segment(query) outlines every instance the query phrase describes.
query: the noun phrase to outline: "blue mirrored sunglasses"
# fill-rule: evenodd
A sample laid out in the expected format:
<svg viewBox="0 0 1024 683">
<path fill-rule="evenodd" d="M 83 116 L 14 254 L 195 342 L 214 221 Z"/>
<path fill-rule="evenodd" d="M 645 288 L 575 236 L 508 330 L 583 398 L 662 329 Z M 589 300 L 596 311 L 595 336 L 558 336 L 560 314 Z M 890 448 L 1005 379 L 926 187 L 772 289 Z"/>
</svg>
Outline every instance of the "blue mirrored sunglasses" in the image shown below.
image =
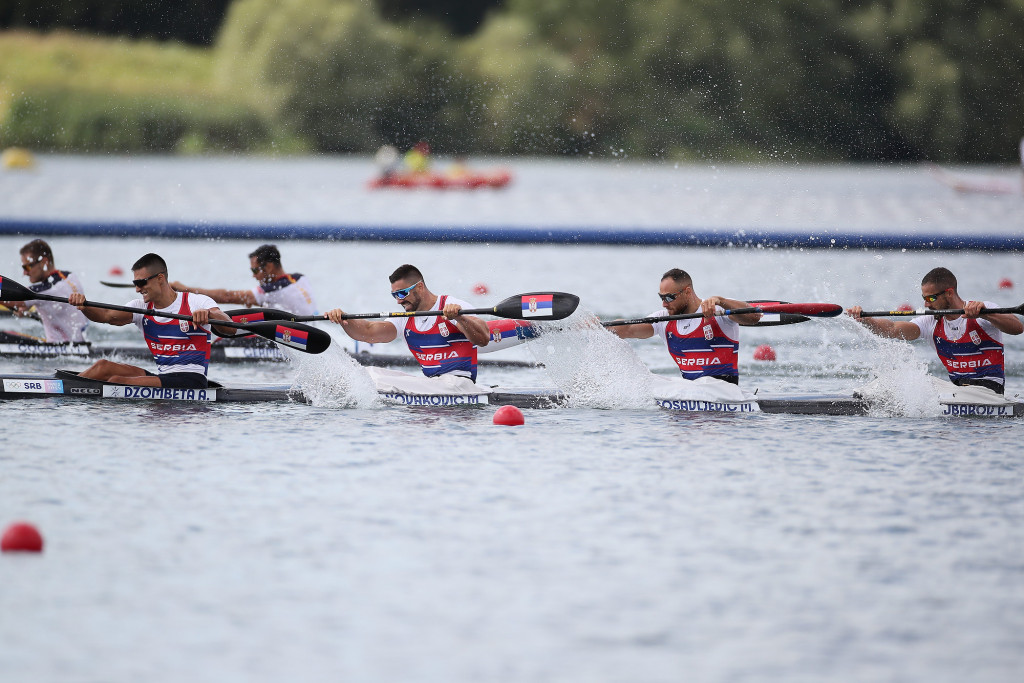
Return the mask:
<svg viewBox="0 0 1024 683">
<path fill-rule="evenodd" d="M 408 287 L 392 291 L 391 293 L 393 297 L 397 300 L 401 300 L 407 297 L 416 286 L 422 282 L 421 280 Z"/>
</svg>

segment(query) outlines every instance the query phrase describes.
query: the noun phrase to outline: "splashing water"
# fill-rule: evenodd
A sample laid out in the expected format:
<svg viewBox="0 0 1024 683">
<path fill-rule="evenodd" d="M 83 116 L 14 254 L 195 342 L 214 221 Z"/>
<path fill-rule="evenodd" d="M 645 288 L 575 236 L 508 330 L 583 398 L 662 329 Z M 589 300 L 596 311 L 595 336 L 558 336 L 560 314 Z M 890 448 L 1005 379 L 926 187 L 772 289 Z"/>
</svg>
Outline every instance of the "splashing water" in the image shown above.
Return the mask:
<svg viewBox="0 0 1024 683">
<path fill-rule="evenodd" d="M 374 381 L 363 367 L 337 344 L 332 344 L 324 353 L 315 355 L 289 351 L 293 365 L 296 369 L 292 388 L 301 392 L 309 404 L 319 407 L 348 408 L 372 408 L 381 405 Z M 331 330 L 332 338 L 337 335 Z"/>
<path fill-rule="evenodd" d="M 581 307 L 564 321 L 536 324 L 539 329 L 539 338 L 527 346 L 538 362 L 543 363 L 548 374 L 559 390 L 568 397 L 567 406 L 574 407 L 613 409 L 655 409 L 649 371 L 627 342 L 610 333 L 600 325 L 592 312 Z"/>
<path fill-rule="evenodd" d="M 878 337 L 852 319 L 843 317 L 842 324 L 847 325 L 868 349 L 870 360 L 870 370 L 875 379 L 857 391 L 860 395 L 871 400 L 872 413 L 881 416 L 928 417 L 941 415 L 941 409 L 933 378 L 928 371 L 927 365 L 916 358 L 913 347 L 906 341 Z"/>
</svg>

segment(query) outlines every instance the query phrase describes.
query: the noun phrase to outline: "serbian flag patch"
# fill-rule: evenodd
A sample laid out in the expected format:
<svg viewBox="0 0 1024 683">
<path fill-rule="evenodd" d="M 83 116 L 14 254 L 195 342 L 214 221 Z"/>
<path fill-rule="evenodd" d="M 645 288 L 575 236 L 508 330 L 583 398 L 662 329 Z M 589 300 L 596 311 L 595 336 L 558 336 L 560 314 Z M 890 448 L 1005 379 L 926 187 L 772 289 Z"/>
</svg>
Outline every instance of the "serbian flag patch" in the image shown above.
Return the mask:
<svg viewBox="0 0 1024 683">
<path fill-rule="evenodd" d="M 308 342 L 308 333 L 304 331 L 284 326 L 278 325 L 275 332 L 275 340 L 280 343 L 299 349 L 306 350 Z"/>
<path fill-rule="evenodd" d="M 522 301 L 522 314 L 524 318 L 531 317 L 551 317 L 553 310 L 553 294 L 545 295 L 525 295 L 521 297 Z"/>
<path fill-rule="evenodd" d="M 261 312 L 253 312 L 251 313 L 232 315 L 231 317 L 233 321 L 241 323 L 259 322 L 265 320 L 264 314 Z"/>
</svg>

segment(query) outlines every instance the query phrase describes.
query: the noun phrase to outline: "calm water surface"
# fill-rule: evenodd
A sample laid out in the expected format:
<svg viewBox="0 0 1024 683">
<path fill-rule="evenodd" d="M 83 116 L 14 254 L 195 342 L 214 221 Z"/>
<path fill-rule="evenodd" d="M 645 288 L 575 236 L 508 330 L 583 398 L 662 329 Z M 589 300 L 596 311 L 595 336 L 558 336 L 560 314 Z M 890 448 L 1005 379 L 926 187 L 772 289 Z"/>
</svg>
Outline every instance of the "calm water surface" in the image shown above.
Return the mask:
<svg viewBox="0 0 1024 683">
<path fill-rule="evenodd" d="M 744 386 L 774 393 L 849 392 L 877 375 L 908 393 L 905 415 L 869 417 L 675 415 L 638 408 L 530 410 L 523 428 L 493 426 L 493 407 L 454 411 L 293 405 L 96 404 L 59 399 L 5 403 L 0 451 L 0 524 L 30 518 L 47 538 L 43 556 L 0 556 L 0 670 L 5 681 L 881 681 L 1017 681 L 1024 664 L 1024 493 L 1020 421 L 940 419 L 913 402 L 914 385 L 939 368 L 927 346 L 878 342 L 842 319 L 744 332 L 741 353 Z M 658 275 L 676 265 L 693 273 L 698 293 L 889 307 L 918 300 L 920 275 L 938 264 L 954 269 L 966 296 L 1016 305 L 1024 272 L 1019 256 L 954 253 L 837 252 L 294 242 L 281 245 L 286 267 L 314 277 L 322 308 L 391 310 L 386 274 L 403 262 L 419 263 L 434 288 L 486 305 L 518 292 L 550 288 L 579 293 L 586 309 L 604 316 L 641 315 L 657 309 Z M 132 294 L 99 286 L 109 270 L 153 249 L 167 257 L 174 278 L 208 286 L 247 287 L 249 242 L 58 239 L 52 240 L 60 266 L 82 272 L 90 298 L 123 304 Z M 592 382 L 609 385 L 596 404 L 630 393 L 630 380 L 615 369 L 640 360 L 656 372 L 671 371 L 667 354 L 653 341 L 619 344 L 589 336 L 576 346 L 513 350 L 505 355 L 562 364 L 570 353 L 585 357 Z M 241 381 L 286 381 L 311 373 L 330 378 L 356 372 L 333 354 L 311 363 L 215 368 L 210 375 Z M 485 383 L 548 386 L 553 380 L 544 370 L 481 370 Z M 1009 394 L 1024 391 L 1024 339 L 1009 339 Z M 21 237 L 0 237 L 0 273 L 16 277 Z M 761 342 L 776 347 L 777 364 L 754 363 L 750 355 Z M 4 362 L 4 371 L 52 370 L 52 362 Z M 128 328 L 93 331 L 93 339 L 138 340 Z M 1002 276 L 1018 281 L 1018 290 L 997 290 Z M 470 293 L 478 281 L 490 286 L 490 296 Z"/>
</svg>

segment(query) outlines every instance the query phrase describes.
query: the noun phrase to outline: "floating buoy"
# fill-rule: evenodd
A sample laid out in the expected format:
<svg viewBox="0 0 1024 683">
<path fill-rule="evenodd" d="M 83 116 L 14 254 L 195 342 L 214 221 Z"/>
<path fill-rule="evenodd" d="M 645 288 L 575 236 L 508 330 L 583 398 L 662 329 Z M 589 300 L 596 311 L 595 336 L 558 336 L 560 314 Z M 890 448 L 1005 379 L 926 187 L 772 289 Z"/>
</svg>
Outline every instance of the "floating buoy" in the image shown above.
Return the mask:
<svg viewBox="0 0 1024 683">
<path fill-rule="evenodd" d="M 761 361 L 776 361 L 776 353 L 770 345 L 764 344 L 755 348 L 753 355 L 754 360 Z"/>
<path fill-rule="evenodd" d="M 489 289 L 486 284 L 482 283 L 476 283 L 472 288 L 473 293 L 477 295 L 485 295 L 489 293 Z"/>
<path fill-rule="evenodd" d="M 1013 282 L 1008 278 L 1002 278 L 998 284 L 998 289 L 1012 289 L 1014 286 Z"/>
<path fill-rule="evenodd" d="M 108 274 L 111 276 L 119 277 L 124 275 L 124 270 L 119 266 L 115 265 L 110 268 Z"/>
<path fill-rule="evenodd" d="M 493 417 L 493 423 L 497 425 L 512 426 L 523 425 L 525 421 L 523 413 L 518 407 L 507 405 L 499 408 L 495 413 Z"/>
<path fill-rule="evenodd" d="M 32 525 L 26 522 L 15 522 L 8 527 L 0 540 L 0 551 L 7 552 L 41 552 L 43 548 L 43 539 L 38 530 Z"/>
<path fill-rule="evenodd" d="M 15 147 L 10 147 L 3 151 L 2 155 L 0 155 L 0 161 L 5 169 L 30 169 L 35 165 L 35 161 L 31 152 L 25 148 Z"/>
<path fill-rule="evenodd" d="M 898 306 L 896 310 L 902 312 L 907 312 L 915 310 L 912 305 L 908 303 L 903 303 Z"/>
</svg>

